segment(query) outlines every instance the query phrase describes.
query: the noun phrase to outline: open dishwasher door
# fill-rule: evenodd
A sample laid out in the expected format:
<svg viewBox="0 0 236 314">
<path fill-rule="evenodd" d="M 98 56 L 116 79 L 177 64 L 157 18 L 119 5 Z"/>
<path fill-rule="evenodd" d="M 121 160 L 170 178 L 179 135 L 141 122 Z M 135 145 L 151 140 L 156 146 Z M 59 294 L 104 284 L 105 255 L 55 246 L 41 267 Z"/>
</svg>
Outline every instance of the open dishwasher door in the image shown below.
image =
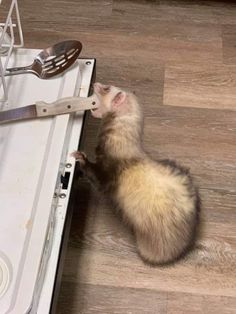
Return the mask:
<svg viewBox="0 0 236 314">
<path fill-rule="evenodd" d="M 52 297 L 56 286 L 58 265 L 71 187 L 75 165 L 74 159 L 70 157 L 70 153 L 77 150 L 82 130 L 84 113 L 58 116 L 49 118 L 18 122 L 0 126 L 0 211 L 1 215 L 0 226 L 0 313 L 39 313 L 46 314 L 50 312 Z M 87 97 L 95 68 L 95 59 L 78 59 L 75 65 L 61 76 L 45 81 L 31 75 L 14 76 L 6 79 L 9 87 L 8 102 L 2 104 L 1 111 L 30 104 L 40 100 L 52 102 L 60 98 L 74 96 Z M 19 49 L 11 55 L 10 66 L 27 64 L 40 51 L 31 49 Z"/>
</svg>

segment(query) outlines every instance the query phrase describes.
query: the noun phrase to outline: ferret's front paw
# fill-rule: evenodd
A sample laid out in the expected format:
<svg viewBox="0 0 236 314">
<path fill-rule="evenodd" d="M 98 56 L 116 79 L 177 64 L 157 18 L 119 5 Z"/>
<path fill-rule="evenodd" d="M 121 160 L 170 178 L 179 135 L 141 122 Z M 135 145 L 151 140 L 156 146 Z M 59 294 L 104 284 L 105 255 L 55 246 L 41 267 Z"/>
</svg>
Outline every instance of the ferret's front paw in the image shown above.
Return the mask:
<svg viewBox="0 0 236 314">
<path fill-rule="evenodd" d="M 71 156 L 75 158 L 76 162 L 79 162 L 80 166 L 80 167 L 84 167 L 85 166 L 87 161 L 87 157 L 85 153 L 84 152 L 76 151 L 72 153 Z"/>
</svg>

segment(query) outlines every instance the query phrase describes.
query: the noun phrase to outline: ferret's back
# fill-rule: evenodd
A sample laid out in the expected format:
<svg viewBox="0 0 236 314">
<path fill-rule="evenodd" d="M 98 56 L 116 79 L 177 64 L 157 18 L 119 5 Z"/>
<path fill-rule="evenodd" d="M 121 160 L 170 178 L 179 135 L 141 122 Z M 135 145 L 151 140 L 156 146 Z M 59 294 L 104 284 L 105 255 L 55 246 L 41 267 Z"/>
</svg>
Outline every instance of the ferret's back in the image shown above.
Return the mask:
<svg viewBox="0 0 236 314">
<path fill-rule="evenodd" d="M 146 224 L 152 223 L 151 224 L 162 216 L 174 215 L 176 220 L 181 219 L 183 215 L 187 215 L 195 210 L 195 205 L 192 196 L 192 191 L 191 182 L 189 178 L 186 174 L 179 171 L 174 171 L 173 167 L 166 166 L 148 159 L 146 160 L 142 160 L 134 165 L 132 165 L 123 171 L 118 179 L 117 198 L 120 202 L 126 216 L 132 220 L 139 220 L 136 222 L 142 224 L 147 219 Z"/>
</svg>

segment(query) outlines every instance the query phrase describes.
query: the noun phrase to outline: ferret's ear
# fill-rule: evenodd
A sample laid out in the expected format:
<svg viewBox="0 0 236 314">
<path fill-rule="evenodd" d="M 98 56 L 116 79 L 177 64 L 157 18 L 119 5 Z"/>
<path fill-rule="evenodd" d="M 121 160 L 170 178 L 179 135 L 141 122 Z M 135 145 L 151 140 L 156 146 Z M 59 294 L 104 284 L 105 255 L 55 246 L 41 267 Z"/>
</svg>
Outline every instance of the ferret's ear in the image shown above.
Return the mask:
<svg viewBox="0 0 236 314">
<path fill-rule="evenodd" d="M 118 92 L 115 96 L 112 101 L 112 106 L 114 107 L 118 107 L 123 104 L 126 98 L 126 93 L 121 91 L 119 92 Z"/>
</svg>

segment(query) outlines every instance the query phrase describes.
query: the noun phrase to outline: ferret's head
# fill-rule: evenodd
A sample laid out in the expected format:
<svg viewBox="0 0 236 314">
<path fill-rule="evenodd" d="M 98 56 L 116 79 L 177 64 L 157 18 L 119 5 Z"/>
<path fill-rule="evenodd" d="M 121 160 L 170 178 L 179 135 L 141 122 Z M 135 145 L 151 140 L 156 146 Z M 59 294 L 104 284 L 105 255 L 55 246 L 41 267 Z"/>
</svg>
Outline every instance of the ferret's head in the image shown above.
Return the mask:
<svg viewBox="0 0 236 314">
<path fill-rule="evenodd" d="M 99 100 L 99 107 L 96 109 L 91 110 L 92 115 L 96 118 L 103 118 L 106 114 L 110 112 L 114 112 L 118 115 L 121 115 L 129 113 L 133 111 L 134 107 L 134 102 L 136 102 L 136 98 L 131 94 L 124 91 L 117 87 L 109 85 L 104 85 L 100 83 L 94 83 L 93 87 L 94 91 L 94 92 L 97 96 Z M 132 103 L 131 99 L 132 97 L 134 101 Z"/>
</svg>

